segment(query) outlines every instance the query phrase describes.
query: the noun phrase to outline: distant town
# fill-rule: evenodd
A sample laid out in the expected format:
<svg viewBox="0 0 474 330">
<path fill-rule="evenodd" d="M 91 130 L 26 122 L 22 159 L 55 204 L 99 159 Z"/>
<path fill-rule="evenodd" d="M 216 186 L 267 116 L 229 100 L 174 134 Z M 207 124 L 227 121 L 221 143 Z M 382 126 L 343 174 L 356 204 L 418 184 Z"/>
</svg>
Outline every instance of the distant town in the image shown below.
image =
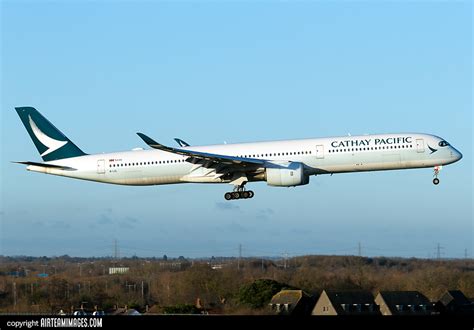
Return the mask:
<svg viewBox="0 0 474 330">
<path fill-rule="evenodd" d="M 284 259 L 219 257 L 192 259 L 181 256 L 177 258 L 160 257 L 150 258 L 78 258 L 65 255 L 57 257 L 0 256 L 0 314 L 37 315 L 160 315 L 164 314 L 281 315 L 399 315 L 474 314 L 474 259 L 430 260 L 426 259 L 347 256 L 302 256 Z"/>
</svg>

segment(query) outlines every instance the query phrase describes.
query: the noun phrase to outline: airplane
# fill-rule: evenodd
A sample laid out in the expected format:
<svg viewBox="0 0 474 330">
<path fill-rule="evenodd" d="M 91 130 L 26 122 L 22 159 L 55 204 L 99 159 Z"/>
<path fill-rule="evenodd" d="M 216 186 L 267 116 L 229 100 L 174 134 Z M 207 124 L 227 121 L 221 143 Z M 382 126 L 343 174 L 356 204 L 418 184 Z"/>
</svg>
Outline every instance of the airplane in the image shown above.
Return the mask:
<svg viewBox="0 0 474 330">
<path fill-rule="evenodd" d="M 44 162 L 26 161 L 14 162 L 27 165 L 26 170 L 42 173 L 111 184 L 140 186 L 185 183 L 226 183 L 234 186 L 233 191 L 224 193 L 225 200 L 248 199 L 254 197 L 254 192 L 245 188 L 246 184 L 250 182 L 266 181 L 269 186 L 282 187 L 294 187 L 308 184 L 311 176 L 352 172 L 396 170 L 433 167 L 434 173 L 433 184 L 439 185 L 438 175 L 443 166 L 457 162 L 462 158 L 462 154 L 442 138 L 431 134 L 405 133 L 331 137 L 307 139 L 196 146 L 191 146 L 180 139 L 175 139 L 180 148 L 162 145 L 143 133 L 136 133 L 151 149 L 147 150 L 137 148 L 127 151 L 98 154 L 86 154 L 34 108 L 25 106 L 15 108 L 19 116 Z"/>
</svg>

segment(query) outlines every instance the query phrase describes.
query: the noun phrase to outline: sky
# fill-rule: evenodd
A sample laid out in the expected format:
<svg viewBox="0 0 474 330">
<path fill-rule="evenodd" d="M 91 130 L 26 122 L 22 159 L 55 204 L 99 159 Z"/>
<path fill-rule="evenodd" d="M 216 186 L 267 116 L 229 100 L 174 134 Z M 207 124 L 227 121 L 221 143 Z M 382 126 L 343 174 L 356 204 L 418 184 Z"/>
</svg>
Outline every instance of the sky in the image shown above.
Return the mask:
<svg viewBox="0 0 474 330">
<path fill-rule="evenodd" d="M 444 258 L 461 258 L 474 255 L 473 225 L 472 2 L 388 2 L 304 1 L 298 2 L 128 1 L 0 1 L 1 6 L 1 143 L 0 254 L 45 256 L 111 256 L 117 239 L 120 256 L 195 257 L 238 256 L 240 243 L 243 256 L 271 256 L 315 254 L 357 255 L 359 242 L 362 255 L 435 258 L 437 243 Z M 88 154 L 146 147 L 135 133 L 141 131 L 164 144 L 174 145 L 174 136 L 196 145 L 378 133 L 409 132 L 431 133 L 443 137 L 464 154 L 463 160 L 442 169 L 439 186 L 432 185 L 432 169 L 343 174 L 311 177 L 310 185 L 292 188 L 271 188 L 263 182 L 249 185 L 256 195 L 252 200 L 225 202 L 223 195 L 232 186 L 187 184 L 144 187 L 108 185 L 29 172 L 10 161 L 41 160 L 13 107 L 34 106 Z"/>
</svg>

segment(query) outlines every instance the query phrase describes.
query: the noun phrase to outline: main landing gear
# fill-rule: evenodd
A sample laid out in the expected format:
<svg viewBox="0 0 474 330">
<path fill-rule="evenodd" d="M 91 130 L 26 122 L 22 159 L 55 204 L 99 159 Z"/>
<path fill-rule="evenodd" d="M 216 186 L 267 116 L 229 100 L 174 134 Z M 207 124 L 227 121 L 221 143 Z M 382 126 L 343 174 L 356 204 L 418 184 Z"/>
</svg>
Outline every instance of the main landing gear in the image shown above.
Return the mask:
<svg viewBox="0 0 474 330">
<path fill-rule="evenodd" d="M 440 171 L 442 168 L 442 166 L 435 166 L 434 169 L 434 176 L 433 183 L 434 185 L 438 185 L 440 182 L 439 178 L 438 180 L 438 175 Z"/>
<path fill-rule="evenodd" d="M 242 186 L 237 186 L 235 187 L 233 192 L 229 192 L 225 193 L 224 198 L 227 200 L 248 199 L 253 198 L 254 196 L 254 192 L 252 191 L 246 191 L 243 184 Z"/>
</svg>

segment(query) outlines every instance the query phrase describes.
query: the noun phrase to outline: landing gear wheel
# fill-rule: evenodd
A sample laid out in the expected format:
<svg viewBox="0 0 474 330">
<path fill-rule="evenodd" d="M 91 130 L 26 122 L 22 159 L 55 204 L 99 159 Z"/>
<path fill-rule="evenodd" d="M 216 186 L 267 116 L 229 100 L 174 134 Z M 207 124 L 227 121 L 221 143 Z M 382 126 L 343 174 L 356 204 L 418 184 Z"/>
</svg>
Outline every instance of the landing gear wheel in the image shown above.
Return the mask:
<svg viewBox="0 0 474 330">
<path fill-rule="evenodd" d="M 224 194 L 224 196 L 227 201 L 231 200 L 248 199 L 255 197 L 254 196 L 254 192 L 245 190 L 245 185 L 246 181 L 239 185 L 234 185 L 234 189 L 232 192 L 228 192 Z"/>
<path fill-rule="evenodd" d="M 435 166 L 434 169 L 434 176 L 433 183 L 434 185 L 438 185 L 440 181 L 438 178 L 439 172 L 441 171 L 442 167 L 440 164 L 439 166 Z"/>
</svg>

